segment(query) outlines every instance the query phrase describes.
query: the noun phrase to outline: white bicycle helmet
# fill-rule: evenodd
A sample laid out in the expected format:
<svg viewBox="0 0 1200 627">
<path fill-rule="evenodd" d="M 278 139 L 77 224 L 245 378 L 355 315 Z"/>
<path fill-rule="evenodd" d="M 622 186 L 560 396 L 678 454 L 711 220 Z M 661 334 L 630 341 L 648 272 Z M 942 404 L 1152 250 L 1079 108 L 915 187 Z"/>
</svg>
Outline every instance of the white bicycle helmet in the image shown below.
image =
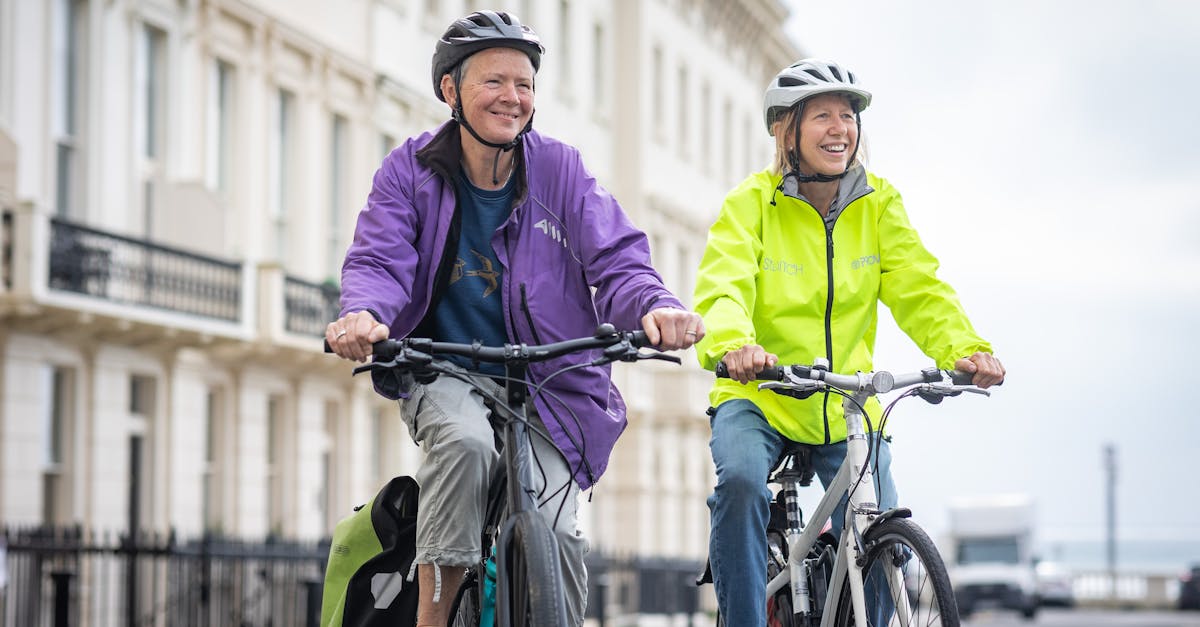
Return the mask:
<svg viewBox="0 0 1200 627">
<path fill-rule="evenodd" d="M 779 72 L 772 80 L 766 91 L 764 99 L 764 119 L 769 135 L 774 135 L 773 124 L 780 113 L 813 96 L 826 93 L 845 93 L 850 97 L 856 112 L 860 112 L 870 104 L 871 94 L 860 86 L 854 74 L 833 62 L 810 58 L 800 60 Z"/>
</svg>

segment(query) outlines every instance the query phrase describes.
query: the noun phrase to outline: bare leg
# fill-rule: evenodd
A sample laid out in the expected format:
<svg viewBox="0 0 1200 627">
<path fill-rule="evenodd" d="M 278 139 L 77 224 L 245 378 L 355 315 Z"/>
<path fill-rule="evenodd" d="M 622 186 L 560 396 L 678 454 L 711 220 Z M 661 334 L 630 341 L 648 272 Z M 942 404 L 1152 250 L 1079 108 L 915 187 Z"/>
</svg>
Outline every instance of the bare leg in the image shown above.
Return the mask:
<svg viewBox="0 0 1200 627">
<path fill-rule="evenodd" d="M 449 621 L 449 613 L 451 606 L 465 575 L 465 567 L 440 567 L 441 581 L 440 597 L 435 604 L 433 600 L 436 587 L 435 566 L 430 564 L 419 564 L 417 570 L 419 590 L 417 627 L 445 627 Z"/>
</svg>

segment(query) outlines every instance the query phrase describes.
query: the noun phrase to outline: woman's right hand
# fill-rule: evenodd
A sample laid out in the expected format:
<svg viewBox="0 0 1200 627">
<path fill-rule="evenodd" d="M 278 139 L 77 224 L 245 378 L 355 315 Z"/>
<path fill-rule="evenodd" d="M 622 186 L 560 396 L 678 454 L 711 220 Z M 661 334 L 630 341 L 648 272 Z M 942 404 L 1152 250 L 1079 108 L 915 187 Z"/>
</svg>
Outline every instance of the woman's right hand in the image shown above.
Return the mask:
<svg viewBox="0 0 1200 627">
<path fill-rule="evenodd" d="M 736 350 L 726 353 L 722 360 L 728 370 L 729 378 L 745 384 L 755 379 L 756 375 L 766 367 L 775 366 L 779 358 L 774 354 L 767 352 L 762 346 L 755 344 L 748 344 Z"/>
<path fill-rule="evenodd" d="M 387 326 L 377 321 L 369 311 L 351 312 L 329 324 L 326 331 L 326 340 L 334 353 L 343 358 L 363 362 L 372 354 L 372 344 L 388 338 L 389 330 Z"/>
</svg>

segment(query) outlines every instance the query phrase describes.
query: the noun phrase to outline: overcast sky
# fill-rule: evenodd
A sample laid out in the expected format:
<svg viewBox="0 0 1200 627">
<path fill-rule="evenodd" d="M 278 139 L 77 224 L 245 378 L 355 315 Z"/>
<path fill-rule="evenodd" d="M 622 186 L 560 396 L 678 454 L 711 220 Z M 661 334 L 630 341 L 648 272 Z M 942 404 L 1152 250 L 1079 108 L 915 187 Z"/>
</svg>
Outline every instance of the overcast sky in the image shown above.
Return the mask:
<svg viewBox="0 0 1200 627">
<path fill-rule="evenodd" d="M 1104 479 L 1100 450 L 1110 441 L 1118 448 L 1118 537 L 1200 539 L 1200 417 L 1196 405 L 1200 335 L 1200 50 L 1200 3 L 1179 1 L 1014 1 L 978 3 L 944 0 L 825 2 L 790 0 L 789 31 L 806 56 L 834 59 L 858 74 L 875 99 L 862 116 L 872 170 L 894 183 L 926 244 L 942 261 L 942 276 L 957 288 L 978 330 L 993 343 L 1011 378 L 990 398 L 956 398 L 934 408 L 917 401 L 900 406 L 891 419 L 901 500 L 935 533 L 945 527 L 945 503 L 954 496 L 1025 491 L 1036 497 L 1042 541 L 1104 538 Z M 884 311 L 876 367 L 907 371 L 926 363 Z"/>
</svg>

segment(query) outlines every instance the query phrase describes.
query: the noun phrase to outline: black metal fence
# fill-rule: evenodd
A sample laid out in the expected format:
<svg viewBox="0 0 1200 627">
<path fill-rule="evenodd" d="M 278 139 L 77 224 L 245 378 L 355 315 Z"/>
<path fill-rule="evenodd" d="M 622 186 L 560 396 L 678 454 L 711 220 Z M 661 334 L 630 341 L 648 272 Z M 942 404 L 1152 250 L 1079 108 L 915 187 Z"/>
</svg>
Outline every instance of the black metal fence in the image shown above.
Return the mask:
<svg viewBox="0 0 1200 627">
<path fill-rule="evenodd" d="M 196 627 L 316 627 L 319 620 L 321 581 L 329 547 L 318 543 L 254 543 L 208 538 L 181 543 L 172 535 L 86 535 L 76 528 L 41 528 L 5 530 L 3 536 L 7 549 L 7 586 L 0 591 L 0 625 L 7 627 L 114 627 L 173 626 Z"/>
<path fill-rule="evenodd" d="M 3 209 L 0 213 L 0 287 L 7 291 L 13 288 L 13 278 L 14 218 L 12 212 Z"/>
<path fill-rule="evenodd" d="M 1 532 L 7 552 L 0 552 L 0 572 L 7 575 L 7 586 L 0 586 L 0 627 L 316 627 L 319 621 L 323 572 L 328 553 L 328 543 L 259 542 L 255 543 L 213 538 L 182 541 L 172 535 L 141 534 L 137 536 L 84 534 L 77 528 L 9 528 Z M 611 626 L 632 615 L 695 615 L 700 609 L 700 591 L 693 583 L 703 564 L 691 561 L 609 556 L 595 552 L 588 555 L 589 593 L 588 616 Z"/>
<path fill-rule="evenodd" d="M 55 218 L 51 220 L 51 237 L 49 259 L 49 287 L 127 304 L 140 305 L 234 322 L 241 318 L 241 264 L 204 256 L 110 233 Z"/>
<path fill-rule="evenodd" d="M 331 322 L 337 319 L 340 309 L 339 304 L 340 290 L 338 286 L 332 283 L 318 284 L 307 282 L 290 276 L 285 278 L 284 287 L 285 313 L 285 329 L 290 332 L 316 336 L 324 336 L 326 327 Z"/>
</svg>

